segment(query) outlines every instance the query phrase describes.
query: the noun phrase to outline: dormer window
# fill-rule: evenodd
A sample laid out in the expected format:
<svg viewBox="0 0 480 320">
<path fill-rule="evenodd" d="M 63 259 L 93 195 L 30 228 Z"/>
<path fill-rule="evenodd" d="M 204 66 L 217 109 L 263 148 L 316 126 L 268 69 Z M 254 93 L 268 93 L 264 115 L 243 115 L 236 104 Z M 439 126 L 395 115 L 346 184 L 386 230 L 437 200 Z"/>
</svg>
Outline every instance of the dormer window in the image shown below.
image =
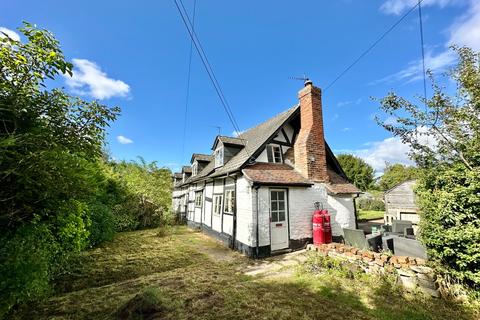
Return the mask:
<svg viewBox="0 0 480 320">
<path fill-rule="evenodd" d="M 221 148 L 216 149 L 214 153 L 215 161 L 215 168 L 216 168 L 220 167 L 224 165 L 224 151 L 223 147 L 219 147 Z"/>
<path fill-rule="evenodd" d="M 192 166 L 192 176 L 196 176 L 198 173 L 198 162 L 194 162 L 194 164 Z"/>
<path fill-rule="evenodd" d="M 268 162 L 275 163 L 282 163 L 282 154 L 280 146 L 276 145 L 268 145 L 267 148 L 267 154 Z"/>
</svg>

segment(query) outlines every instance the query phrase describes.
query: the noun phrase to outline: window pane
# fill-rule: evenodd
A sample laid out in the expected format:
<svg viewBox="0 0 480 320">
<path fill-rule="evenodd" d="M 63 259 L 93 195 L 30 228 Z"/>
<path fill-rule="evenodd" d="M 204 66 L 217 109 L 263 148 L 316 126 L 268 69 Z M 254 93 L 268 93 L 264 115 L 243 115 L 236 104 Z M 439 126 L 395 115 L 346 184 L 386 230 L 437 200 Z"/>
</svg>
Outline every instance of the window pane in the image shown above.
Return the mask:
<svg viewBox="0 0 480 320">
<path fill-rule="evenodd" d="M 269 162 L 273 162 L 273 157 L 272 146 L 267 146 L 267 161 Z"/>
<path fill-rule="evenodd" d="M 285 193 L 283 192 L 278 192 L 278 199 L 280 200 L 284 200 Z"/>
<path fill-rule="evenodd" d="M 280 211 L 278 214 L 279 218 L 278 218 L 279 220 L 277 221 L 285 221 L 285 211 Z"/>
<path fill-rule="evenodd" d="M 274 211 L 278 210 L 278 208 L 277 201 L 272 201 L 271 204 L 271 210 Z"/>
<path fill-rule="evenodd" d="M 277 200 L 277 193 L 279 192 L 275 191 L 272 191 L 271 194 L 271 199 L 273 200 Z"/>
<path fill-rule="evenodd" d="M 274 222 L 278 222 L 278 213 L 276 212 L 272 212 L 272 214 L 271 221 Z"/>
<path fill-rule="evenodd" d="M 285 202 L 281 201 L 279 201 L 278 205 L 278 209 L 281 210 L 285 210 Z"/>
</svg>

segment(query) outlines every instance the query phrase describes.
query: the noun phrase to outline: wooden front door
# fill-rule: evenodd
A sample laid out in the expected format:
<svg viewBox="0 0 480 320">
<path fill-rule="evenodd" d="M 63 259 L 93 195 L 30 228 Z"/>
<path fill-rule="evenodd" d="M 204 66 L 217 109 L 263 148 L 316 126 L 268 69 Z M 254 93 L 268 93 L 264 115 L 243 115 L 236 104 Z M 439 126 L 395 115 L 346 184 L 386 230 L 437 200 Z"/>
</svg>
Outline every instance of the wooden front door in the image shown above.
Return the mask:
<svg viewBox="0 0 480 320">
<path fill-rule="evenodd" d="M 288 248 L 289 244 L 288 226 L 287 203 L 287 194 L 286 190 L 278 189 L 270 189 L 270 220 L 271 242 L 271 250 L 274 251 L 283 249 Z"/>
</svg>

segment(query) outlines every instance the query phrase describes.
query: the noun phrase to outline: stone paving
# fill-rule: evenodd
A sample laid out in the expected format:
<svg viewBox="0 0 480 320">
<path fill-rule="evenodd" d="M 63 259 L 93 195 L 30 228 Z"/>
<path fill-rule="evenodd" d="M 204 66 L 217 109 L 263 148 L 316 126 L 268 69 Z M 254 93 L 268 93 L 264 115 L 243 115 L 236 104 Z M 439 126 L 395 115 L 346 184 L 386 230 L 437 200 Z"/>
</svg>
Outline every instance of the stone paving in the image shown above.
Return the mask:
<svg viewBox="0 0 480 320">
<path fill-rule="evenodd" d="M 297 265 L 307 259 L 306 250 L 297 251 L 268 258 L 261 260 L 257 260 L 251 265 L 245 268 L 244 275 L 257 276 L 264 278 L 268 278 L 287 277 L 293 274 Z"/>
</svg>

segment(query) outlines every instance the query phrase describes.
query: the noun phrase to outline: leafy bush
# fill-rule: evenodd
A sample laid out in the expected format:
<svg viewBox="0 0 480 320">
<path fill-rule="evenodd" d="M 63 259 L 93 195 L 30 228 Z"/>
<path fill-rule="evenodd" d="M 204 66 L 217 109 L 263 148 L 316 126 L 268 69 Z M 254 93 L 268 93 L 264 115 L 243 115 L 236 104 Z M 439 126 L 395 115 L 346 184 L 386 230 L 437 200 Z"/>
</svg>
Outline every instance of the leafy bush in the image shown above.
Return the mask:
<svg viewBox="0 0 480 320">
<path fill-rule="evenodd" d="M 359 198 L 357 204 L 358 204 L 358 208 L 362 210 L 366 210 L 371 211 L 369 210 L 378 211 L 384 211 L 385 209 L 385 205 L 383 201 L 379 199 L 361 198 Z"/>
<path fill-rule="evenodd" d="M 33 297 L 40 297 L 45 295 L 50 291 L 49 283 L 51 276 L 51 267 L 57 247 L 51 231 L 47 225 L 36 222 L 32 222 L 19 228 L 14 234 L 5 234 L 0 237 L 0 271 L 0 292 L 2 297 L 0 300 L 0 319 L 9 310 L 12 305 L 29 300 Z"/>
<path fill-rule="evenodd" d="M 386 129 L 410 146 L 410 155 L 421 171 L 416 190 L 421 211 L 420 236 L 427 247 L 430 257 L 440 271 L 444 272 L 447 277 L 451 277 L 480 291 L 480 103 L 480 53 L 468 48 L 452 47 L 458 55 L 458 65 L 448 73 L 448 82 L 454 82 L 455 94 L 449 95 L 442 86 L 436 83 L 431 72 L 432 90 L 431 98 L 421 99 L 418 104 L 401 97 L 392 92 L 380 100 L 381 108 L 390 116 L 399 117 L 393 125 L 391 121 L 380 124 Z"/>
<path fill-rule="evenodd" d="M 93 247 L 103 242 L 108 241 L 112 239 L 115 233 L 115 218 L 110 208 L 104 204 L 97 202 L 89 206 L 91 223 L 88 229 L 89 233 L 89 245 Z"/>
<path fill-rule="evenodd" d="M 419 204 L 421 208 L 421 237 L 428 249 L 429 254 L 434 260 L 439 261 L 444 273 L 458 280 L 469 284 L 478 290 L 480 289 L 480 188 L 480 171 L 465 170 L 463 165 L 459 165 L 443 170 L 437 169 L 425 172 L 423 177 L 419 181 L 416 190 L 419 197 Z"/>
<path fill-rule="evenodd" d="M 46 83 L 60 75 L 72 75 L 72 64 L 65 60 L 58 42 L 50 32 L 26 23 L 20 30 L 27 39 L 21 42 L 5 36 L 0 37 L 0 148 L 0 248 L 0 319 L 14 304 L 30 302 L 46 294 L 50 289 L 50 281 L 62 272 L 72 257 L 89 246 L 94 246 L 113 237 L 113 232 L 158 226 L 170 208 L 171 188 L 170 171 L 145 162 L 137 163 L 107 163 L 103 153 L 105 141 L 105 128 L 118 116 L 120 108 L 104 106 L 97 101 L 87 101 L 70 95 L 58 88 L 47 90 L 54 82 Z"/>
</svg>

